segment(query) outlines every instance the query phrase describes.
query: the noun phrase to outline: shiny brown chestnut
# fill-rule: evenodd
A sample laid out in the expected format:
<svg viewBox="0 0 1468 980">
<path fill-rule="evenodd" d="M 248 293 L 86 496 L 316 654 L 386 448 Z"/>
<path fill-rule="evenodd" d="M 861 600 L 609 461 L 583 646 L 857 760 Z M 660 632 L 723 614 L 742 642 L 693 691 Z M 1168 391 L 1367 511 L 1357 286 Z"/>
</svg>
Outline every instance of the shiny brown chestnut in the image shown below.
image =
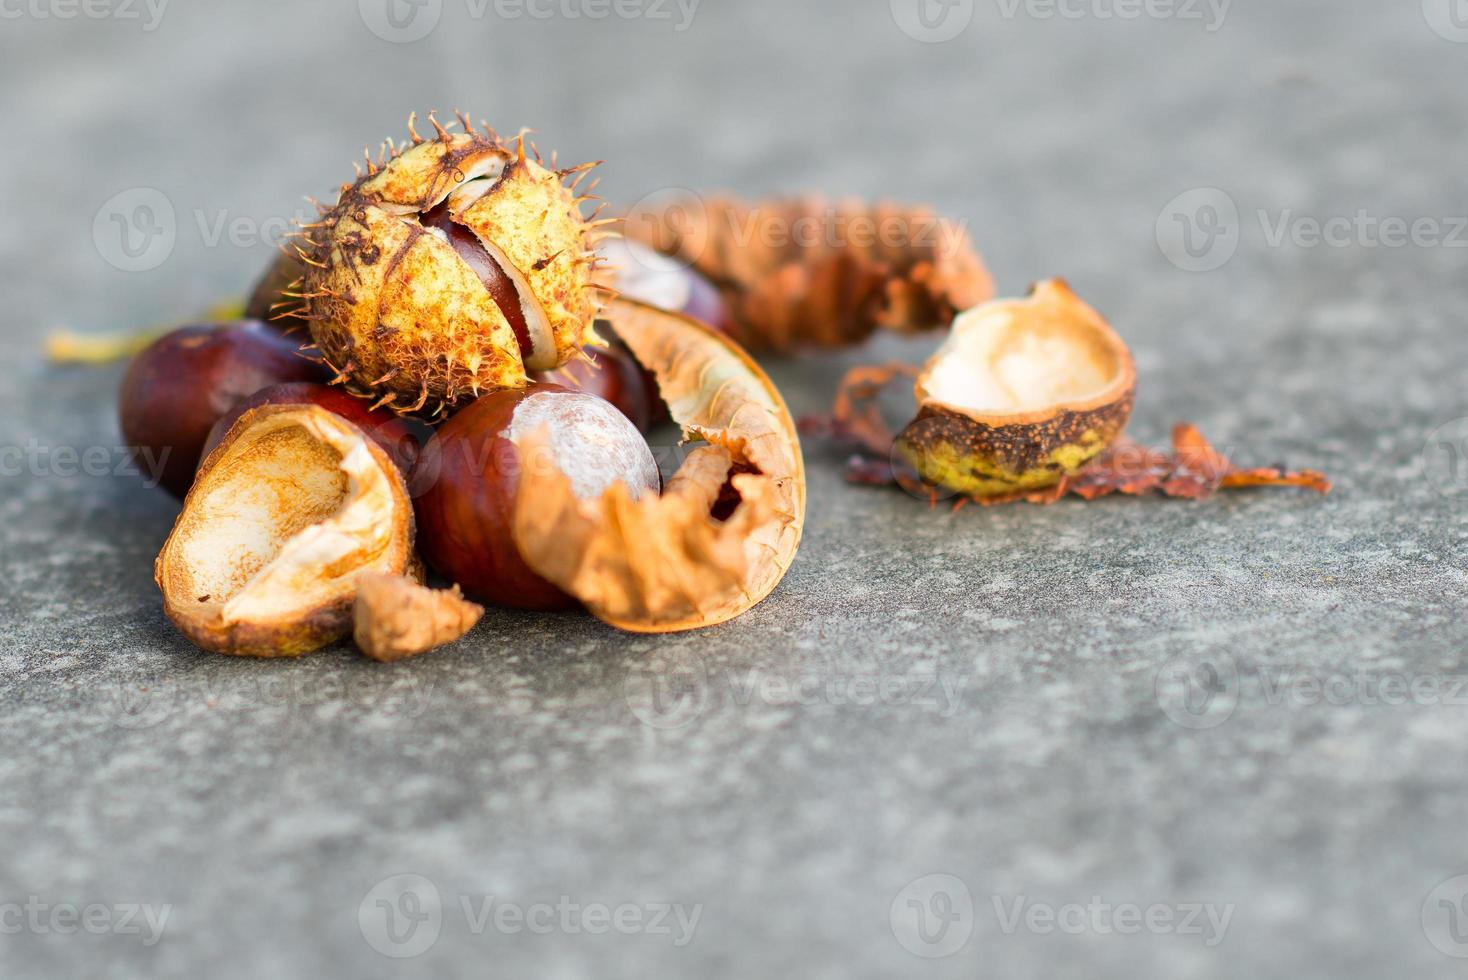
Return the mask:
<svg viewBox="0 0 1468 980">
<path fill-rule="evenodd" d="M 736 336 L 730 308 L 712 282 L 691 265 L 658 252 L 634 240 L 617 238 L 603 241 L 597 248 L 609 266 L 615 270 L 615 284 L 621 294 L 659 308 L 700 320 L 726 336 Z"/>
<path fill-rule="evenodd" d="M 320 383 L 293 382 L 265 388 L 244 399 L 214 425 L 205 443 L 201 457 L 206 457 L 223 439 L 232 426 L 248 411 L 267 405 L 317 405 L 354 424 L 383 449 L 405 474 L 411 472 L 420 452 L 422 441 L 418 424 L 383 409 L 372 409 L 369 403 L 339 388 Z"/>
<path fill-rule="evenodd" d="M 646 432 L 652 420 L 660 414 L 661 405 L 652 405 L 657 396 L 655 384 L 624 345 L 613 338 L 606 348 L 585 348 L 588 360 L 574 359 L 562 368 L 531 374 L 534 381 L 560 385 L 605 399 L 622 412 L 640 432 Z M 612 337 L 610 326 L 600 322 L 596 326 L 602 337 Z"/>
<path fill-rule="evenodd" d="M 299 354 L 299 342 L 256 320 L 226 323 L 190 325 L 168 333 L 138 354 L 124 376 L 119 395 L 119 419 L 122 433 L 144 475 L 154 478 L 175 497 L 183 498 L 192 483 L 206 441 L 214 424 L 245 398 L 266 387 L 284 382 L 325 380 L 324 368 Z"/>
<path fill-rule="evenodd" d="M 558 385 L 533 383 L 524 389 L 504 389 L 481 397 L 442 425 L 422 452 L 412 482 L 419 491 L 416 508 L 420 548 L 430 565 L 473 597 L 501 606 L 543 610 L 571 608 L 575 601 L 527 567 L 512 537 L 516 497 L 522 474 L 553 466 L 568 478 L 578 498 L 592 501 L 613 483 L 625 483 L 633 497 L 660 492 L 659 470 L 649 447 L 627 418 L 606 400 Z M 531 438 L 536 440 L 536 453 L 523 451 Z"/>
</svg>

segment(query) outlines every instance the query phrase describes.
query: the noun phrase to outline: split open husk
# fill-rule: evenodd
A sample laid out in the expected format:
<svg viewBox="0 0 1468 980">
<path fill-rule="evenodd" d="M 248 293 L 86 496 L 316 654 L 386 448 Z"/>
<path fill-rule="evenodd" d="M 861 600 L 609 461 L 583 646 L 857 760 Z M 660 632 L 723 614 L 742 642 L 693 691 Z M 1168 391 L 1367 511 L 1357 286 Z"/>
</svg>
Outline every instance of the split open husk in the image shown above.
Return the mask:
<svg viewBox="0 0 1468 980">
<path fill-rule="evenodd" d="M 1056 279 L 1037 284 L 1026 299 L 994 301 L 960 314 L 948 339 L 922 369 L 914 389 L 920 413 L 897 439 L 897 451 L 929 482 L 979 499 L 1051 486 L 1075 472 L 1111 445 L 1124 430 L 1133 406 L 1137 376 L 1129 348 L 1096 311 L 1076 297 L 1064 281 Z"/>
<path fill-rule="evenodd" d="M 805 510 L 805 476 L 796 427 L 780 395 L 763 371 L 735 344 L 697 321 L 621 298 L 611 303 L 605 316 L 639 361 L 656 376 L 664 400 L 687 440 L 699 440 L 667 482 L 663 494 L 634 500 L 619 483 L 591 502 L 579 501 L 567 477 L 551 466 L 526 470 L 517 496 L 514 537 L 527 564 L 611 625 L 634 632 L 671 632 L 715 625 L 746 612 L 769 594 L 788 570 L 800 542 Z"/>
<path fill-rule="evenodd" d="M 300 312 L 324 361 L 352 391 L 409 413 L 436 415 L 493 388 L 524 386 L 528 369 L 546 370 L 561 366 L 597 339 L 591 327 L 602 289 L 592 282 L 598 226 L 581 215 L 581 201 L 564 180 L 583 175 L 588 168 L 547 169 L 521 138 L 506 144 L 487 126 L 478 129 L 460 115 L 461 132 L 451 133 L 430 116 L 438 137 L 426 140 L 411 128 L 411 145 L 389 143 L 354 183 L 343 184 L 337 204 L 302 229 L 293 247 L 305 270 L 295 295 L 306 304 Z"/>
<path fill-rule="evenodd" d="M 267 405 L 244 414 L 202 465 L 174 527 L 155 563 L 155 574 L 169 619 L 196 645 L 215 652 L 262 656 L 296 656 L 336 641 L 351 629 L 357 575 L 369 570 L 401 574 L 410 569 L 414 529 L 411 504 L 402 475 L 387 454 L 355 424 L 313 405 Z"/>
</svg>

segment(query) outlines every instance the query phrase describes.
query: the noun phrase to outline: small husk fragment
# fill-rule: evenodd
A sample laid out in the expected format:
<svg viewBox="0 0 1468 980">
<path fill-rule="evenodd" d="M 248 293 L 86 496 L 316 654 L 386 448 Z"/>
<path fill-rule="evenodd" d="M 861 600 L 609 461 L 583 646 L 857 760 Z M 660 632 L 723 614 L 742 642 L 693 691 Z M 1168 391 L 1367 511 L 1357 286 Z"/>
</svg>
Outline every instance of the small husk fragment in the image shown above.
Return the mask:
<svg viewBox="0 0 1468 980">
<path fill-rule="evenodd" d="M 306 653 L 342 638 L 351 628 L 357 577 L 368 570 L 402 575 L 411 568 L 414 529 L 411 504 L 402 475 L 383 450 L 357 426 L 315 405 L 266 405 L 243 415 L 201 466 L 178 519 L 155 564 L 155 578 L 163 594 L 166 614 L 184 635 L 201 648 L 222 653 L 261 656 L 288 656 Z"/>
<path fill-rule="evenodd" d="M 926 481 L 979 499 L 1054 486 L 1100 454 L 1120 436 L 1129 419 L 1135 397 L 1136 371 L 1128 347 L 1097 312 L 1076 297 L 1062 279 L 1038 283 L 1026 299 L 989 302 L 959 315 L 948 338 L 919 373 L 914 390 L 919 415 L 898 435 L 897 450 Z"/>
<path fill-rule="evenodd" d="M 794 423 L 773 384 L 737 345 L 696 321 L 621 298 L 610 305 L 607 319 L 640 362 L 655 374 L 662 396 L 687 439 L 700 440 L 688 453 L 660 496 L 645 495 L 635 501 L 620 483 L 592 502 L 579 501 L 567 477 L 551 466 L 523 473 L 515 514 L 515 541 L 528 565 L 608 623 L 633 632 L 671 632 L 709 626 L 732 619 L 753 607 L 775 588 L 795 556 L 803 526 L 806 494 L 804 467 Z"/>
<path fill-rule="evenodd" d="M 993 296 L 993 280 L 963 227 L 926 209 L 846 201 L 834 204 L 815 198 L 751 202 L 720 196 L 703 199 L 692 197 L 656 200 L 657 204 L 626 215 L 625 236 L 692 265 L 718 287 L 730 309 L 740 342 L 752 351 L 788 351 L 804 347 L 836 347 L 856 344 L 879 328 L 907 332 L 947 326 L 956 314 Z"/>
<path fill-rule="evenodd" d="M 407 576 L 378 572 L 366 572 L 359 576 L 354 611 L 354 640 L 363 653 L 374 660 L 392 662 L 416 656 L 460 639 L 481 619 L 485 608 L 464 599 L 457 585 L 447 590 L 434 590 L 418 584 Z"/>
</svg>

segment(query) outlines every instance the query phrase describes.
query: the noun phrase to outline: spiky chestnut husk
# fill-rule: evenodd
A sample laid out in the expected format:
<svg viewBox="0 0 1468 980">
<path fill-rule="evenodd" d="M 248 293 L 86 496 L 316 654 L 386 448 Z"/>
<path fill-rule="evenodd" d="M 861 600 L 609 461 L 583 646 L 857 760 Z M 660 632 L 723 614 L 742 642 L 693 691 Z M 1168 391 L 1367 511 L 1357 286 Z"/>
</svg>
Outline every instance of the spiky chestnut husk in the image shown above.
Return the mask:
<svg viewBox="0 0 1468 980">
<path fill-rule="evenodd" d="M 919 374 L 915 388 L 920 413 L 898 438 L 895 449 L 928 482 L 980 499 L 1051 487 L 1095 458 L 1123 433 L 1133 406 L 1137 378 L 1128 347 L 1096 311 L 1076 297 L 1064 280 L 1037 283 L 1027 299 L 990 302 L 961 314 L 954 323 L 952 333 Z"/>
<path fill-rule="evenodd" d="M 343 185 L 337 203 L 302 231 L 295 246 L 306 269 L 299 291 L 313 340 L 338 380 L 354 393 L 409 414 L 437 415 L 488 390 L 524 387 L 528 371 L 554 369 L 579 355 L 582 345 L 599 343 L 592 326 L 605 287 L 593 280 L 600 221 L 583 217 L 575 186 L 593 164 L 564 169 L 548 168 L 521 136 L 507 144 L 486 126 L 477 131 L 464 114 L 459 116 L 460 132 L 451 132 L 430 115 L 436 138 L 422 138 L 409 120 L 410 143 L 387 142 L 376 161 L 369 156 L 356 181 Z"/>
</svg>

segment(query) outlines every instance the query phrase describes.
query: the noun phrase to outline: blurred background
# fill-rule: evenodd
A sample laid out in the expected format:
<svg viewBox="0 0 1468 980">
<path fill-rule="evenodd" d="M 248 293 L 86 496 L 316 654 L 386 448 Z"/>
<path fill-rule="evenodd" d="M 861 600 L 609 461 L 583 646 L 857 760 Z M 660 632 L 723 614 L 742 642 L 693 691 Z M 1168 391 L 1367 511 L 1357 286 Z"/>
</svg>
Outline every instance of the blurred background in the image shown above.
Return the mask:
<svg viewBox="0 0 1468 980">
<path fill-rule="evenodd" d="M 634 639 L 574 616 L 493 615 L 462 644 L 393 673 L 339 649 L 291 666 L 227 661 L 194 652 L 163 621 L 149 572 L 174 504 L 133 479 L 11 467 L 0 475 L 0 617 L 0 972 L 7 976 L 958 976 L 1138 977 L 1458 976 L 1468 949 L 1468 885 L 1460 824 L 1468 793 L 1451 759 L 1467 738 L 1463 560 L 1465 294 L 1468 7 L 1456 0 L 338 0 L 332 2 L 0 1 L 2 337 L 11 371 L 0 389 L 0 447 L 116 446 L 113 396 L 122 368 L 53 368 L 40 355 L 47 331 L 113 332 L 186 319 L 249 288 L 309 195 L 330 200 L 365 146 L 404 136 L 408 113 L 461 108 L 570 161 L 606 159 L 599 194 L 621 207 L 669 187 L 757 196 L 808 192 L 924 204 L 964 222 L 1007 296 L 1061 275 L 1131 343 L 1141 375 L 1132 435 L 1152 444 L 1189 419 L 1240 462 L 1318 467 L 1337 480 L 1332 498 L 1276 490 L 1193 503 L 1122 500 L 953 514 L 841 481 L 842 452 L 813 441 L 807 543 L 777 594 L 737 623 L 698 635 Z M 937 336 L 768 364 L 797 413 L 824 410 L 846 366 L 927 356 Z M 493 914 L 555 910 L 545 932 Z M 596 929 L 586 908 L 600 904 L 627 926 Z M 1383 676 L 1409 685 L 1403 700 L 1380 696 Z M 96 932 L 75 923 L 95 903 Z"/>
</svg>

